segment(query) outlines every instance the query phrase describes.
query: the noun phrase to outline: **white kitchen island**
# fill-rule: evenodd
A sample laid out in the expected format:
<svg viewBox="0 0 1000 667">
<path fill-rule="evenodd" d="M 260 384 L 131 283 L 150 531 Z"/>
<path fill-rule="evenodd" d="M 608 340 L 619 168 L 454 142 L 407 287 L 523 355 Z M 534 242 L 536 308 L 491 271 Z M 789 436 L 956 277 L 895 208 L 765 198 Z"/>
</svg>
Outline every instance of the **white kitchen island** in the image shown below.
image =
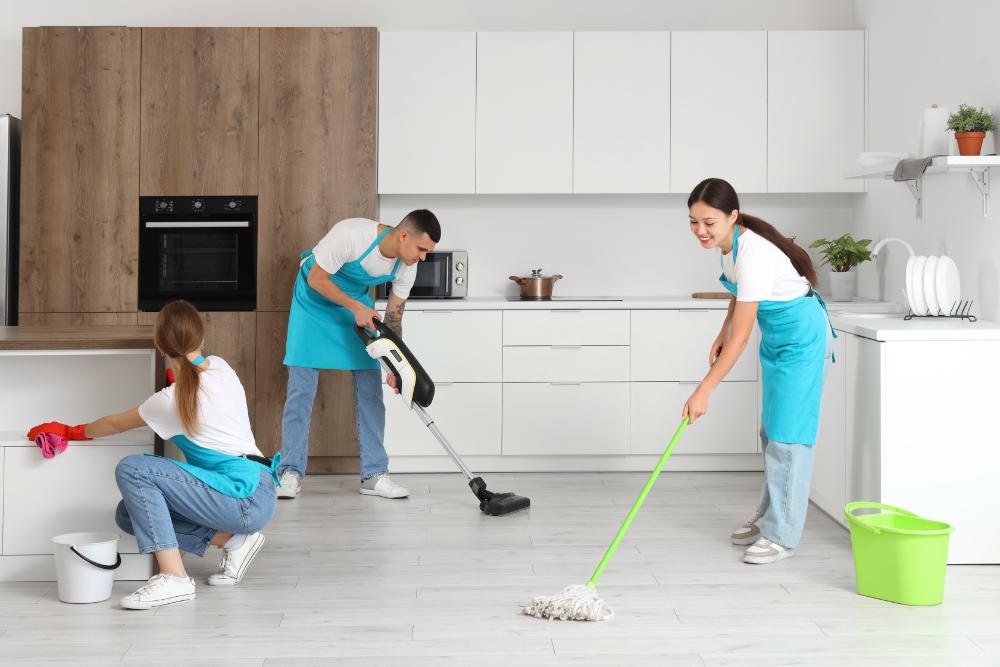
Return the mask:
<svg viewBox="0 0 1000 667">
<path fill-rule="evenodd" d="M 123 534 L 114 523 L 114 512 L 120 497 L 114 478 L 115 465 L 123 456 L 154 451 L 154 435 L 149 429 L 137 429 L 115 437 L 85 442 L 71 442 L 65 451 L 46 461 L 36 444 L 24 436 L 31 426 L 48 421 L 59 421 L 73 425 L 134 407 L 154 391 L 157 377 L 157 355 L 153 345 L 151 327 L 0 327 L 0 490 L 0 581 L 55 580 L 51 538 L 61 533 L 101 531 L 121 534 L 122 566 L 114 573 L 117 579 L 147 579 L 151 571 L 151 557 L 138 554 L 134 537 Z"/>
<path fill-rule="evenodd" d="M 833 366 L 825 391 L 811 500 L 843 525 L 843 508 L 848 501 L 873 501 L 901 507 L 926 517 L 954 524 L 949 553 L 949 563 L 1000 563 L 1000 516 L 997 512 L 996 474 L 1000 469 L 1000 437 L 997 430 L 998 379 L 1000 375 L 1000 323 L 921 318 L 904 321 L 901 315 L 886 317 L 840 314 L 831 306 L 833 322 L 840 336 L 835 343 L 838 363 Z"/>
</svg>

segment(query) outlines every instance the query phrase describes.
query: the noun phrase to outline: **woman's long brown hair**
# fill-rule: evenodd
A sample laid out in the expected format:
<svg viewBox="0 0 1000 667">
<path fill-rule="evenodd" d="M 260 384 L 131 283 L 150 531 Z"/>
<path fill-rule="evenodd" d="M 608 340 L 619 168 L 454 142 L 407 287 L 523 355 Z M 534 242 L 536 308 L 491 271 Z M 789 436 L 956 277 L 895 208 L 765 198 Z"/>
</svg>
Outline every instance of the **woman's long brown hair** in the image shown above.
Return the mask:
<svg viewBox="0 0 1000 667">
<path fill-rule="evenodd" d="M 168 304 L 161 309 L 157 318 L 154 334 L 154 341 L 159 351 L 172 359 L 177 370 L 175 399 L 183 429 L 191 435 L 198 431 L 198 405 L 197 400 L 200 383 L 199 373 L 202 371 L 190 361 L 186 355 L 199 349 L 204 341 L 204 325 L 196 308 L 190 302 L 179 300 Z"/>
<path fill-rule="evenodd" d="M 727 181 L 717 178 L 708 178 L 699 183 L 692 191 L 687 201 L 689 209 L 694 203 L 702 202 L 711 207 L 730 214 L 735 210 L 739 212 L 736 223 L 769 240 L 787 256 L 798 273 L 807 279 L 813 287 L 818 283 L 815 269 L 807 251 L 785 236 L 771 224 L 757 217 L 745 214 L 741 211 L 736 191 Z"/>
</svg>

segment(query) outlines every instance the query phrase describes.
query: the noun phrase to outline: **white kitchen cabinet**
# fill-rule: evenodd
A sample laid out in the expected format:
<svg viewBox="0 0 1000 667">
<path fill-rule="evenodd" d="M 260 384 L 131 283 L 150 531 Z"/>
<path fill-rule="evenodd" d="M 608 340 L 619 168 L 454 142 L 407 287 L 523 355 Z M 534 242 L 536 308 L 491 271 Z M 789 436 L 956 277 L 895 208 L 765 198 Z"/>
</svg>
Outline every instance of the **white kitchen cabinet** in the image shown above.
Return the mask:
<svg viewBox="0 0 1000 667">
<path fill-rule="evenodd" d="M 628 380 L 628 362 L 629 348 L 625 346 L 522 346 L 505 348 L 503 358 L 504 371 L 503 378 L 505 382 L 623 382 Z"/>
<path fill-rule="evenodd" d="M 572 193 L 573 143 L 573 34 L 569 32 L 479 32 L 477 38 L 476 142 L 476 191 L 481 193 Z"/>
<path fill-rule="evenodd" d="M 682 439 L 674 450 L 674 454 L 754 454 L 757 450 L 757 415 L 756 382 L 725 382 L 720 384 L 711 397 L 708 413 L 686 429 Z M 659 382 L 632 382 L 630 392 L 630 453 L 635 454 L 661 454 L 679 425 L 684 404 L 696 387 L 697 383 Z"/>
<path fill-rule="evenodd" d="M 862 501 L 883 502 L 897 505 L 896 499 L 882 499 L 882 450 L 885 396 L 885 344 L 880 342 L 846 333 L 839 333 L 846 340 L 846 361 L 845 365 L 847 406 L 845 418 L 846 446 L 846 502 Z M 912 389 L 922 386 L 919 380 Z M 838 520 L 843 521 L 841 509 Z"/>
<path fill-rule="evenodd" d="M 577 193 L 663 193 L 669 191 L 670 145 L 670 32 L 606 32 L 574 32 L 573 191 Z"/>
<path fill-rule="evenodd" d="M 107 445 L 96 443 L 71 443 L 66 450 L 52 459 L 44 459 L 35 445 L 4 447 L 3 490 L 4 497 L 3 556 L 49 554 L 53 552 L 51 538 L 59 534 L 77 532 L 100 532 L 123 533 L 114 522 L 115 509 L 121 498 L 115 479 L 116 464 L 127 455 L 150 453 L 151 444 L 131 445 Z M 135 554 L 138 550 L 134 537 L 123 534 L 118 551 Z"/>
<path fill-rule="evenodd" d="M 503 315 L 503 344 L 507 346 L 530 345 L 629 345 L 629 310 L 560 310 L 506 310 Z"/>
<path fill-rule="evenodd" d="M 671 192 L 688 193 L 704 178 L 717 177 L 728 180 L 739 193 L 767 192 L 767 39 L 764 31 L 686 31 L 671 33 Z"/>
<path fill-rule="evenodd" d="M 460 455 L 501 455 L 501 409 L 502 391 L 500 383 L 435 383 L 435 399 L 427 410 L 449 442 Z M 384 400 L 386 407 L 385 446 L 390 457 L 444 455 L 444 451 L 417 414 L 411 411 L 391 389 L 384 387 Z"/>
<path fill-rule="evenodd" d="M 439 32 L 404 32 L 386 31 L 379 34 L 379 95 L 378 192 L 382 194 L 399 193 L 427 194 L 438 193 L 475 193 L 476 33 L 467 31 Z"/>
<path fill-rule="evenodd" d="M 430 377 L 436 382 L 500 382 L 502 375 L 502 313 L 498 311 L 476 311 L 410 310 L 403 317 L 404 340 Z"/>
<path fill-rule="evenodd" d="M 826 378 L 822 400 L 811 489 L 811 500 L 838 522 L 843 523 L 843 509 L 847 502 L 847 419 L 847 376 L 848 356 L 846 335 L 842 334 L 834 342 L 835 363 L 831 365 Z"/>
<path fill-rule="evenodd" d="M 541 455 L 628 454 L 628 383 L 503 383 L 503 455 Z"/>
<path fill-rule="evenodd" d="M 767 33 L 767 91 L 768 101 L 767 191 L 772 192 L 859 192 L 864 190 L 864 180 L 843 178 L 844 171 L 856 164 L 858 154 L 865 150 L 865 40 L 863 31 L 778 31 Z"/>
<path fill-rule="evenodd" d="M 708 354 L 712 342 L 718 334 L 726 315 L 726 310 L 637 310 L 631 312 L 631 381 L 701 381 L 709 370 Z M 758 376 L 758 358 L 756 328 L 755 333 L 727 377 L 726 381 L 756 381 Z"/>
</svg>

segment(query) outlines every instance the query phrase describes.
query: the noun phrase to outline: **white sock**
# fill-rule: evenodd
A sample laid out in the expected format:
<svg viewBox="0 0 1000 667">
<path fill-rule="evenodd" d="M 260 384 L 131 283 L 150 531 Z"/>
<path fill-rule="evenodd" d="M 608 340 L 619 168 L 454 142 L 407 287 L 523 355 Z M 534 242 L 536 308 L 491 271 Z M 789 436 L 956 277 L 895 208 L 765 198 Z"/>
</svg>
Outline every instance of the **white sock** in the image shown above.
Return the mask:
<svg viewBox="0 0 1000 667">
<path fill-rule="evenodd" d="M 223 548 L 227 550 L 233 550 L 242 547 L 248 536 L 247 534 L 234 534 L 225 544 Z"/>
<path fill-rule="evenodd" d="M 182 577 L 174 575 L 166 574 L 165 577 L 172 581 L 179 583 L 188 583 L 191 579 L 188 577 Z"/>
</svg>

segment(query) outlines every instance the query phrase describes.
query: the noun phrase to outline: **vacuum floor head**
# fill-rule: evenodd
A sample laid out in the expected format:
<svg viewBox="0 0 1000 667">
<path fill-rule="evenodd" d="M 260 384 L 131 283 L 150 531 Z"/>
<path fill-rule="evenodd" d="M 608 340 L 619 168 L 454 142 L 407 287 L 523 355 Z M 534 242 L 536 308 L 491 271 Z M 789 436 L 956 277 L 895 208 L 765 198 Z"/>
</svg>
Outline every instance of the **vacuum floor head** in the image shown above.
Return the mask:
<svg viewBox="0 0 1000 667">
<path fill-rule="evenodd" d="M 480 501 L 480 508 L 483 513 L 492 516 L 499 516 L 530 508 L 530 499 L 513 493 L 497 493 L 487 490 L 486 485 L 481 477 L 477 477 L 469 481 L 469 486 Z"/>
</svg>

